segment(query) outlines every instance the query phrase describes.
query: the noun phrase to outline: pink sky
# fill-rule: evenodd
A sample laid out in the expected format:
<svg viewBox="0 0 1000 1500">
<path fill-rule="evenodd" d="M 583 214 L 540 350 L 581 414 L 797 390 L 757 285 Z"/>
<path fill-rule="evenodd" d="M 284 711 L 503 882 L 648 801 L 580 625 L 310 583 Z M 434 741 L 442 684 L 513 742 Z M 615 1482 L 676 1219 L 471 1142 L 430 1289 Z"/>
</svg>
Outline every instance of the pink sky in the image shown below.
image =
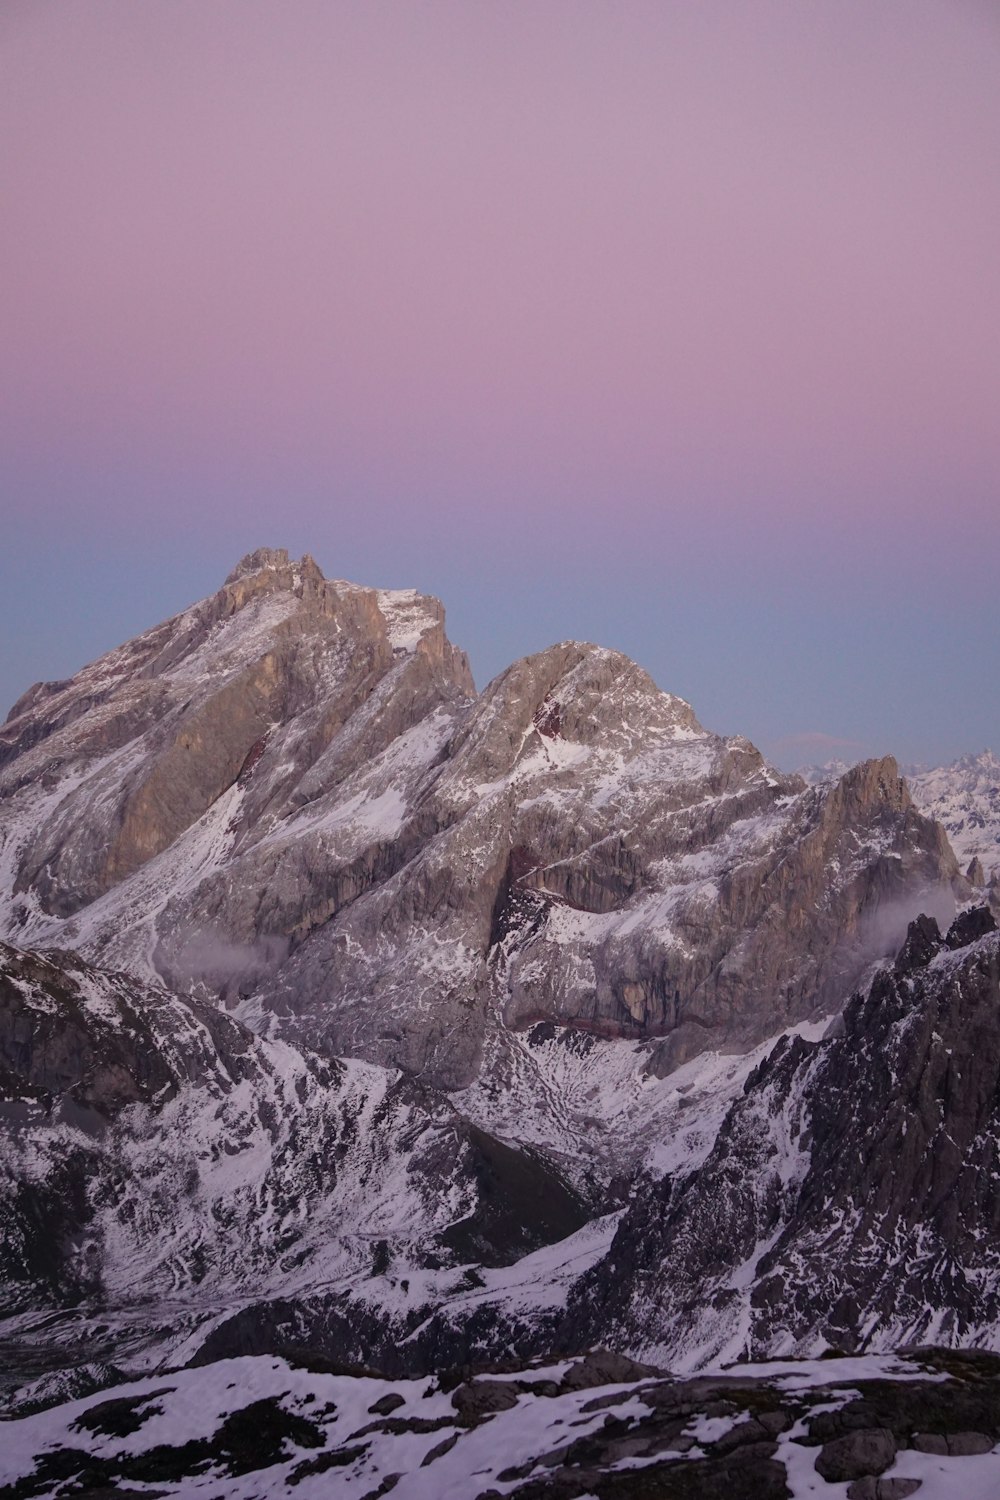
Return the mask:
<svg viewBox="0 0 1000 1500">
<path fill-rule="evenodd" d="M 472 549 L 494 547 L 498 512 L 549 537 L 568 522 L 626 527 L 675 556 L 711 543 L 733 569 L 754 549 L 795 567 L 863 554 L 932 563 L 943 524 L 1000 542 L 1000 12 L 986 0 L 785 0 L 457 3 L 97 0 L 77 6 L 8 0 L 0 13 L 0 442 L 4 510 L 41 546 L 52 523 L 144 539 L 184 524 L 209 545 L 283 540 L 282 516 L 322 554 L 341 497 L 362 497 L 387 534 L 439 525 L 447 549 L 460 522 Z"/>
</svg>

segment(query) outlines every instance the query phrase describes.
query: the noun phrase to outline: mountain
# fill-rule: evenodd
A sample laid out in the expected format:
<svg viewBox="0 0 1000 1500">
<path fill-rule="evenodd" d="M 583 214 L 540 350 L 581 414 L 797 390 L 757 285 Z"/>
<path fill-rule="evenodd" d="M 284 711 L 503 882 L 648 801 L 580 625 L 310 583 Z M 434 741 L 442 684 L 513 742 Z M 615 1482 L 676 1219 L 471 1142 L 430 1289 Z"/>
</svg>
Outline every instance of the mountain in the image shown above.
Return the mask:
<svg viewBox="0 0 1000 1500">
<path fill-rule="evenodd" d="M 947 765 L 931 768 L 925 765 L 905 766 L 904 773 L 915 806 L 926 816 L 940 822 L 945 829 L 960 864 L 976 885 L 983 886 L 1000 874 L 1000 758 L 988 748 L 978 754 L 968 754 Z M 802 766 L 797 773 L 808 785 L 820 785 L 837 780 L 851 768 L 843 760 L 834 760 L 821 765 Z"/>
<path fill-rule="evenodd" d="M 433 598 L 326 580 L 314 562 L 267 549 L 247 556 L 215 594 L 63 681 L 29 689 L 0 730 L 0 1332 L 7 1414 L 87 1397 L 153 1370 L 247 1370 L 365 1366 L 389 1384 L 506 1362 L 568 1361 L 595 1347 L 688 1373 L 732 1360 L 891 1350 L 908 1341 L 1000 1348 L 994 1181 L 1000 1083 L 1000 938 L 938 823 L 919 810 L 892 759 L 865 762 L 815 786 L 773 770 L 746 739 L 719 737 L 619 652 L 569 641 L 515 663 L 478 694 Z M 307 1432 L 269 1385 L 275 1454 Z M 117 1458 L 97 1444 L 90 1486 L 107 1488 Z M 229 1463 L 231 1430 L 198 1463 Z"/>
<path fill-rule="evenodd" d="M 0 735 L 0 931 L 17 945 L 73 947 L 94 961 L 230 1006 L 257 1029 L 318 1051 L 367 1059 L 451 1089 L 470 1087 L 509 1032 L 553 1022 L 602 1036 L 659 1039 L 651 1067 L 662 1074 L 706 1049 L 747 1049 L 789 1025 L 838 1008 L 873 957 L 889 948 L 921 906 L 946 909 L 965 888 L 941 828 L 917 812 L 892 760 L 865 763 L 832 785 L 812 789 L 769 768 L 749 741 L 707 733 L 685 702 L 663 691 L 623 655 L 568 642 L 516 663 L 475 696 L 465 657 L 448 643 L 437 601 L 325 580 L 314 562 L 267 550 L 246 557 L 216 595 L 98 661 L 68 682 L 37 685 L 17 703 Z"/>
<path fill-rule="evenodd" d="M 958 917 L 944 939 L 930 917 L 915 921 L 895 963 L 854 996 L 826 1040 L 784 1039 L 755 1070 L 727 1114 L 710 1153 L 694 1173 L 669 1175 L 630 1204 L 607 1255 L 577 1289 L 571 1341 L 585 1340 L 588 1326 L 640 1356 L 668 1356 L 674 1365 L 822 1350 L 885 1350 L 917 1342 L 1000 1347 L 1000 1255 L 997 1244 L 997 1140 L 1000 1133 L 1000 936 L 988 907 L 979 907 Z"/>
<path fill-rule="evenodd" d="M 932 918 L 917 919 L 892 968 L 880 967 L 824 1038 L 804 1028 L 744 1059 L 702 1059 L 643 1089 L 660 1097 L 647 1157 L 615 1208 L 588 1200 L 537 1148 L 506 1146 L 470 1123 L 444 1096 L 367 1064 L 334 1064 L 261 1039 L 219 1012 L 93 969 L 75 957 L 0 950 L 0 1074 L 5 1122 L 0 1227 L 6 1379 L 22 1405 L 28 1388 L 81 1395 L 135 1369 L 303 1349 L 401 1378 L 456 1366 L 570 1354 L 602 1344 L 675 1369 L 838 1348 L 850 1352 L 932 1342 L 1000 1348 L 1000 1262 L 996 1249 L 995 1153 L 1000 1130 L 1000 934 L 984 906 L 959 916 L 944 938 Z"/>
<path fill-rule="evenodd" d="M 445 1272 L 466 1261 L 502 1265 L 581 1228 L 589 1206 L 535 1151 L 513 1151 L 472 1125 L 440 1094 L 369 1064 L 321 1059 L 254 1035 L 220 1010 L 91 966 L 74 954 L 25 952 L 0 943 L 0 1313 L 6 1338 L 33 1343 L 32 1329 L 44 1327 L 55 1367 L 73 1362 L 76 1347 L 99 1345 L 108 1359 L 160 1358 L 189 1342 L 195 1330 L 262 1298 L 292 1297 L 318 1285 L 343 1293 L 397 1263 L 405 1270 Z"/>
<path fill-rule="evenodd" d="M 985 884 L 995 877 L 1000 879 L 1000 758 L 990 749 L 963 756 L 950 765 L 916 771 L 907 777 L 915 803 L 926 815 L 934 818 L 944 826 L 963 870 L 977 860 L 979 868 L 971 870 L 978 884 Z"/>
<path fill-rule="evenodd" d="M 838 780 L 854 766 L 858 761 L 846 761 L 840 758 L 835 758 L 823 763 L 811 763 L 799 767 L 796 773 L 809 785 L 817 785 Z"/>
</svg>

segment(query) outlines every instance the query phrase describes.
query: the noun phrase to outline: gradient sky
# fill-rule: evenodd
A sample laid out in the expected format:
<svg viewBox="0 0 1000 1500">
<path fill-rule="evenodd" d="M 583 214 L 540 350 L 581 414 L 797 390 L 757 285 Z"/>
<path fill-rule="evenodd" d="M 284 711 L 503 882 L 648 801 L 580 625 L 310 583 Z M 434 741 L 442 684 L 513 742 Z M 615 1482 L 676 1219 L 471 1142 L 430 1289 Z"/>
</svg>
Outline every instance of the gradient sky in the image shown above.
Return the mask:
<svg viewBox="0 0 1000 1500">
<path fill-rule="evenodd" d="M 58 676 L 214 588 L 241 554 L 262 543 L 313 553 L 328 575 L 439 593 L 481 683 L 516 656 L 575 635 L 625 649 L 718 730 L 746 732 L 782 764 L 890 751 L 905 760 L 937 761 L 1000 740 L 1000 9 L 993 0 L 520 0 L 356 0 L 142 0 L 4 0 L 0 8 L 0 463 L 1 712 L 33 679 Z"/>
</svg>

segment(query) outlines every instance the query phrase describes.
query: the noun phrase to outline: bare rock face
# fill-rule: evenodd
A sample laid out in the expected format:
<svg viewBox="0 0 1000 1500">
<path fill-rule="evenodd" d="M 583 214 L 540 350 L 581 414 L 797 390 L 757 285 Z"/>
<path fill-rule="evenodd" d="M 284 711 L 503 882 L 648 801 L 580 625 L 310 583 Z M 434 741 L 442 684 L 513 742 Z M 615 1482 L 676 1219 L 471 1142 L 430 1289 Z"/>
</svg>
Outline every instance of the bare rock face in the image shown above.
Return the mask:
<svg viewBox="0 0 1000 1500">
<path fill-rule="evenodd" d="M 284 779 L 294 781 L 317 758 L 345 721 L 388 675 L 407 676 L 409 704 L 460 698 L 473 690 L 466 661 L 445 641 L 442 610 L 436 601 L 327 582 L 310 557 L 292 565 L 284 551 L 263 550 L 243 560 L 216 595 L 104 657 L 66 684 L 39 685 L 20 700 L 0 733 L 3 796 L 33 788 L 34 828 L 16 854 L 14 892 L 33 896 L 45 913 L 65 918 L 91 903 L 169 847 L 270 751 L 270 760 L 291 754 Z M 39 799 L 38 784 L 56 795 Z"/>
<path fill-rule="evenodd" d="M 667 1176 L 654 1191 L 635 1196 L 606 1258 L 583 1278 L 564 1337 L 570 1347 L 596 1336 L 655 1357 L 667 1348 L 675 1365 L 837 1348 L 852 1352 L 934 1342 L 994 1346 L 1000 1309 L 1000 1256 L 997 1249 L 998 1207 L 994 1187 L 1000 1089 L 1000 935 L 986 907 L 959 917 L 944 938 L 927 918 L 915 924 L 894 968 L 884 968 L 846 1006 L 841 1033 L 819 1043 L 785 1038 L 756 1070 L 731 1108 L 705 1163 L 686 1178 Z"/>
<path fill-rule="evenodd" d="M 236 1007 L 256 1028 L 332 1053 L 359 1056 L 453 1089 L 471 1083 L 491 1032 L 549 1021 L 610 1037 L 660 1040 L 651 1068 L 662 1075 L 703 1050 L 743 1050 L 804 1017 L 838 1009 L 870 960 L 894 946 L 921 904 L 943 907 L 967 889 L 940 826 L 917 813 L 891 759 L 857 766 L 836 782 L 811 788 L 768 767 L 749 741 L 707 733 L 687 706 L 620 653 L 570 641 L 513 664 L 476 698 L 464 656 L 446 641 L 441 605 L 409 591 L 386 592 L 326 580 L 314 562 L 266 548 L 242 560 L 217 595 L 96 662 L 69 682 L 31 689 L 0 732 L 0 868 L 0 928 L 17 941 L 75 947 L 94 959 Z"/>
</svg>

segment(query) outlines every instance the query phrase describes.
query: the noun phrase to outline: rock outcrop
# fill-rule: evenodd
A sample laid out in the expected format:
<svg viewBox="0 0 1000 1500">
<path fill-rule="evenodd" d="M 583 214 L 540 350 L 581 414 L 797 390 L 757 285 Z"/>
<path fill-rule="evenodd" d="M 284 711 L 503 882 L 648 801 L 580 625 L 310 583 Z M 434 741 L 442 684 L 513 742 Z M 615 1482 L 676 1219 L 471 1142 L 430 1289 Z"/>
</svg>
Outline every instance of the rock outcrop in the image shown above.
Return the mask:
<svg viewBox="0 0 1000 1500">
<path fill-rule="evenodd" d="M 848 1004 L 837 1034 L 817 1043 L 786 1038 L 748 1079 L 743 1097 L 734 1103 L 704 1164 L 688 1175 L 669 1175 L 652 1191 L 635 1196 L 607 1256 L 581 1281 L 563 1337 L 572 1348 L 592 1335 L 656 1359 L 669 1349 L 673 1365 L 835 1348 L 847 1351 L 894 1348 L 907 1343 L 944 1342 L 995 1347 L 1000 1323 L 999 1201 L 995 1190 L 1000 1112 L 1000 938 L 989 910 L 979 907 L 961 915 L 944 938 L 932 920 L 916 921 L 894 968 L 885 968 Z"/>
<path fill-rule="evenodd" d="M 560 1365 L 512 1365 L 470 1378 L 449 1370 L 433 1380 L 394 1380 L 372 1370 L 344 1371 L 300 1351 L 283 1358 L 248 1358 L 127 1381 L 119 1374 L 104 1391 L 80 1390 L 82 1398 L 49 1411 L 36 1410 L 45 1390 L 37 1385 L 5 1428 L 8 1440 L 0 1468 L 13 1500 L 85 1493 L 183 1495 L 206 1485 L 222 1500 L 253 1494 L 298 1494 L 368 1500 L 393 1493 L 407 1500 L 430 1495 L 545 1500 L 776 1500 L 822 1492 L 827 1473 L 847 1500 L 906 1500 L 928 1483 L 927 1494 L 964 1496 L 994 1493 L 1000 1455 L 991 1452 L 1000 1433 L 1000 1381 L 995 1357 L 967 1358 L 924 1349 L 902 1357 L 783 1363 L 686 1380 L 600 1351 Z"/>
</svg>

